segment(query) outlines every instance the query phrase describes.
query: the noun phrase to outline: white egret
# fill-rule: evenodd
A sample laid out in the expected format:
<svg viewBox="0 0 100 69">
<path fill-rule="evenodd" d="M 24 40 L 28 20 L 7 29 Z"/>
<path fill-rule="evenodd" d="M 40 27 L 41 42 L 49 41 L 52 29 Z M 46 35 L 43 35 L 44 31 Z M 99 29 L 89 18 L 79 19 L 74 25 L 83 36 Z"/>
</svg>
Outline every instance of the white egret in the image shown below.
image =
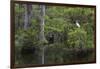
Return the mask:
<svg viewBox="0 0 100 69">
<path fill-rule="evenodd" d="M 76 19 L 76 24 L 79 28 L 80 26 L 80 25 L 78 21 Z"/>
</svg>

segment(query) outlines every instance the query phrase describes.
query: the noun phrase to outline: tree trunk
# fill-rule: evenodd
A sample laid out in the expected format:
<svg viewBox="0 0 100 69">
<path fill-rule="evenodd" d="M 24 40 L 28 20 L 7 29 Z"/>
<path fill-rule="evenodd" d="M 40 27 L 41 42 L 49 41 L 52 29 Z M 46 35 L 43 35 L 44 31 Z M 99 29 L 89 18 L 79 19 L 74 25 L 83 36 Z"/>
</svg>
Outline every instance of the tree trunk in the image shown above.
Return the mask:
<svg viewBox="0 0 100 69">
<path fill-rule="evenodd" d="M 24 10 L 25 8 L 24 15 L 24 28 L 26 31 L 31 24 L 32 12 L 32 5 L 26 4 L 24 4 Z"/>
<path fill-rule="evenodd" d="M 24 29 L 25 31 L 28 27 L 28 13 L 27 8 L 27 4 L 24 4 L 24 11 L 25 9 L 24 14 Z"/>
<path fill-rule="evenodd" d="M 44 34 L 44 30 L 45 20 L 44 15 L 45 17 L 45 5 L 40 5 L 40 20 L 39 29 L 40 27 L 39 32 L 39 40 L 42 46 L 43 45 L 44 45 L 44 44 L 46 40 Z M 42 64 L 44 64 L 44 59 L 45 53 L 44 55 L 45 51 L 45 47 L 43 46 L 42 47 L 42 55 L 41 53 L 42 60 Z"/>
<path fill-rule="evenodd" d="M 39 29 L 40 27 L 39 32 L 39 38 L 40 42 L 44 42 L 45 40 L 44 32 L 44 28 L 45 18 L 44 19 L 45 13 L 45 5 L 40 5 L 40 22 Z"/>
<path fill-rule="evenodd" d="M 31 25 L 31 21 L 33 13 L 32 10 L 32 4 L 27 4 L 27 8 L 28 14 L 28 24 L 29 28 Z"/>
<path fill-rule="evenodd" d="M 20 29 L 21 25 L 20 27 L 21 21 L 20 23 L 21 17 L 21 13 L 20 12 L 14 15 L 17 17 L 15 17 L 16 19 L 15 23 L 16 22 L 15 24 L 17 25 L 15 25 L 16 27 L 16 29 Z M 21 4 L 18 4 L 18 5 L 19 10 L 18 8 L 19 12 L 21 8 Z"/>
</svg>

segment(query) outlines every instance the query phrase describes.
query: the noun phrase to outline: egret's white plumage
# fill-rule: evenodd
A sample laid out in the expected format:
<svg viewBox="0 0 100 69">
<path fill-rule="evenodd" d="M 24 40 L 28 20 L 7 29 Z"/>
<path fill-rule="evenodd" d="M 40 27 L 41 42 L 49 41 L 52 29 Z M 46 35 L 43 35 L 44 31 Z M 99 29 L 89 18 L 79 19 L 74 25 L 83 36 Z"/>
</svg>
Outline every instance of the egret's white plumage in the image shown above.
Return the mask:
<svg viewBox="0 0 100 69">
<path fill-rule="evenodd" d="M 80 26 L 80 25 L 78 21 L 76 21 L 76 24 L 79 28 Z"/>
</svg>

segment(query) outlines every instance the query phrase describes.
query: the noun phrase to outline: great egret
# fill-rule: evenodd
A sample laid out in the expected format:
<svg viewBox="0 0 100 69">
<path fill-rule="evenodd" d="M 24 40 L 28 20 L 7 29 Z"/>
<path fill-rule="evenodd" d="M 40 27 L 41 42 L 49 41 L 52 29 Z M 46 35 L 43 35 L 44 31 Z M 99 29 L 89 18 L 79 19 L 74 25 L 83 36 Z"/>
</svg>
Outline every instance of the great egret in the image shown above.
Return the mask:
<svg viewBox="0 0 100 69">
<path fill-rule="evenodd" d="M 80 25 L 78 21 L 76 19 L 76 23 L 77 27 L 80 27 Z"/>
</svg>

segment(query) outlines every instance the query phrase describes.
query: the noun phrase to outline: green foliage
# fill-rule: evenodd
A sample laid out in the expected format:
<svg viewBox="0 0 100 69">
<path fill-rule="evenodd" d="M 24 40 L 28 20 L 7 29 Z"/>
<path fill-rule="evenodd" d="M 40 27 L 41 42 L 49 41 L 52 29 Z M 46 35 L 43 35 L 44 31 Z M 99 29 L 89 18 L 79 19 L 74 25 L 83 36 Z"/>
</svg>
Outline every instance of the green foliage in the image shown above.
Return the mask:
<svg viewBox="0 0 100 69">
<path fill-rule="evenodd" d="M 41 49 L 44 47 L 46 47 L 45 54 L 45 63 L 49 64 L 60 63 L 70 63 L 71 60 L 75 61 L 78 60 L 76 55 L 75 54 L 76 52 L 77 54 L 80 50 L 77 52 L 77 49 L 82 48 L 94 48 L 94 33 L 95 29 L 94 20 L 94 8 L 87 8 L 77 7 L 59 6 L 46 6 L 45 14 L 44 19 L 44 31 L 45 40 L 41 41 L 39 41 L 39 25 L 41 16 L 40 11 L 40 5 L 32 5 L 32 9 L 29 11 L 32 11 L 32 15 L 30 16 L 29 15 L 30 13 L 28 12 L 28 17 L 30 17 L 31 17 L 29 22 L 27 26 L 29 28 L 25 29 L 24 30 L 24 25 L 25 25 L 24 21 L 25 15 L 25 8 L 26 7 L 22 6 L 26 4 L 17 4 L 19 3 L 15 4 L 15 28 L 15 44 L 16 60 L 16 64 L 25 64 L 24 60 L 26 60 L 26 62 L 31 63 L 37 64 L 41 64 Z M 36 52 L 35 56 L 26 56 L 26 59 L 20 59 L 21 57 L 21 55 L 19 55 L 22 47 L 24 47 L 25 46 L 29 46 L 38 47 L 38 48 Z M 50 40 L 47 39 L 51 37 L 52 34 L 53 36 L 53 43 L 49 44 Z M 76 20 L 78 20 L 80 25 L 80 28 L 77 27 L 75 23 Z M 88 61 L 90 57 L 88 59 L 86 55 L 87 62 Z M 75 60 L 72 58 L 75 57 L 76 57 Z M 83 59 L 85 60 L 84 57 Z M 31 61 L 32 58 L 32 63 Z M 75 51 L 74 49 L 75 47 Z M 28 62 L 29 61 L 31 62 Z"/>
<path fill-rule="evenodd" d="M 85 46 L 86 48 L 86 33 L 83 29 L 79 28 L 77 28 L 69 33 L 68 34 L 69 38 L 68 36 L 68 42 L 71 47 L 80 47 L 80 43 L 81 44 L 83 48 Z"/>
<path fill-rule="evenodd" d="M 15 10 L 16 14 L 19 14 L 24 12 L 24 7 L 23 9 L 21 4 L 15 4 Z"/>
<path fill-rule="evenodd" d="M 25 43 L 30 42 L 35 43 L 36 39 L 37 41 L 36 35 L 37 37 L 36 33 L 37 35 L 37 31 L 35 30 L 29 29 L 27 30 L 29 31 L 21 30 L 16 31 L 15 40 L 16 40 L 16 44 L 14 45 L 18 46 L 22 46 L 21 45 L 23 46 L 23 44 L 26 45 Z M 28 45 L 29 44 L 31 43 L 26 44 Z M 18 45 L 18 44 L 19 44 L 20 45 Z"/>
</svg>

